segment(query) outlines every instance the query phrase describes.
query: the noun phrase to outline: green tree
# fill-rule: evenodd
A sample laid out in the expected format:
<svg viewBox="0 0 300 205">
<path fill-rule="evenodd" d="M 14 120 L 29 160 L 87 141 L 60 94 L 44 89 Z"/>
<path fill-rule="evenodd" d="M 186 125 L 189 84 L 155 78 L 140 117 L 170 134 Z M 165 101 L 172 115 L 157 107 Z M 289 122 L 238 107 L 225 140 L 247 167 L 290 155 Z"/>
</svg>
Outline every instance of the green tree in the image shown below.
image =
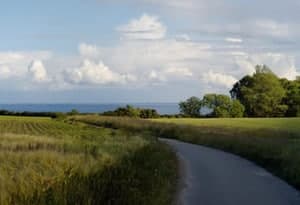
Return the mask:
<svg viewBox="0 0 300 205">
<path fill-rule="evenodd" d="M 190 117 L 199 117 L 200 115 L 201 104 L 201 100 L 199 98 L 195 97 L 191 97 L 185 101 L 179 103 L 180 113 Z"/>
<path fill-rule="evenodd" d="M 232 104 L 230 114 L 231 112 L 231 117 L 236 118 L 240 118 L 244 116 L 245 108 L 240 102 L 239 100 L 232 100 Z"/>
<path fill-rule="evenodd" d="M 73 109 L 67 114 L 72 115 L 78 115 L 79 113 L 79 111 L 75 109 Z"/>
<path fill-rule="evenodd" d="M 140 117 L 145 119 L 150 118 L 158 118 L 159 116 L 158 112 L 154 109 L 141 109 L 140 113 Z"/>
<path fill-rule="evenodd" d="M 300 79 L 298 76 L 297 79 L 294 81 L 290 81 L 286 79 L 281 79 L 281 83 L 284 88 L 285 88 L 286 92 L 286 96 L 283 100 L 284 104 L 286 104 L 288 107 L 286 114 L 287 117 L 300 117 Z"/>
<path fill-rule="evenodd" d="M 203 98 L 201 102 L 202 107 L 204 107 L 208 108 L 212 110 L 211 116 L 214 117 L 226 118 L 227 117 L 243 117 L 244 111 L 245 109 L 243 105 L 237 100 L 232 100 L 229 96 L 225 95 L 217 94 L 206 94 Z"/>
<path fill-rule="evenodd" d="M 253 76 L 246 76 L 236 83 L 233 88 L 230 92 L 232 97 L 239 100 L 244 105 L 247 116 L 254 117 L 267 117 L 284 116 L 288 108 L 288 106 L 282 103 L 285 96 L 286 92 L 281 83 L 279 79 L 267 66 L 261 65 L 256 66 L 256 71 Z"/>
</svg>

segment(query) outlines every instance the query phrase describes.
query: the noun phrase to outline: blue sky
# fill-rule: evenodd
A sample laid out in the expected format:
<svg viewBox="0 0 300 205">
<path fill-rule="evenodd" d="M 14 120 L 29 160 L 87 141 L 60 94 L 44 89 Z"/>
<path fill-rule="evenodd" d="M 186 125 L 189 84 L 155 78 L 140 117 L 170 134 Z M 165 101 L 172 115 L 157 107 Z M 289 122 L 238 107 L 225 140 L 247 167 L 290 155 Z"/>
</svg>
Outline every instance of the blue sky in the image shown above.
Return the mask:
<svg viewBox="0 0 300 205">
<path fill-rule="evenodd" d="M 278 76 L 293 79 L 299 74 L 300 60 L 299 45 L 300 35 L 300 2 L 292 0 L 283 1 L 259 0 L 248 1 L 242 0 L 137 0 L 90 0 L 40 1 L 36 0 L 20 1 L 12 0 L 10 1 L 1 1 L 0 14 L 1 35 L 0 42 L 0 103 L 15 103 L 30 102 L 37 103 L 94 102 L 176 102 L 192 95 L 200 96 L 208 92 L 228 93 L 232 84 L 244 75 L 253 73 L 255 64 L 268 64 Z"/>
</svg>

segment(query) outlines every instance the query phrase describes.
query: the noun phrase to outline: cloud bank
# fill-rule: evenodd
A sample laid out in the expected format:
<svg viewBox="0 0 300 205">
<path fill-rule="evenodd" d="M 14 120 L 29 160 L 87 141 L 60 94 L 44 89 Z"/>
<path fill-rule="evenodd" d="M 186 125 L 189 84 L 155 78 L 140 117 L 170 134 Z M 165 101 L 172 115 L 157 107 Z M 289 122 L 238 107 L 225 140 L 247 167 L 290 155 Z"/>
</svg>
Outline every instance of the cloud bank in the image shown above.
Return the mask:
<svg viewBox="0 0 300 205">
<path fill-rule="evenodd" d="M 253 73 L 256 64 L 265 64 L 271 67 L 278 76 L 293 79 L 299 74 L 296 63 L 297 55 L 287 52 L 263 48 L 258 51 L 259 41 L 254 40 L 258 37 L 264 38 L 268 37 L 276 39 L 285 38 L 295 35 L 298 31 L 290 28 L 287 24 L 269 20 L 259 20 L 248 22 L 244 25 L 233 24 L 220 26 L 212 24 L 203 26 L 199 31 L 211 34 L 224 34 L 224 36 L 208 41 L 199 40 L 195 35 L 183 32 L 169 33 L 166 24 L 156 15 L 144 14 L 133 19 L 122 25 L 116 25 L 116 30 L 120 38 L 118 42 L 109 46 L 105 46 L 83 42 L 78 43 L 78 54 L 64 61 L 65 67 L 55 70 L 53 62 L 57 56 L 50 51 L 0 52 L 0 79 L 30 79 L 28 84 L 39 85 L 43 84 L 42 88 L 59 89 L 74 89 L 80 87 L 94 88 L 106 86 L 126 86 L 136 88 L 161 85 L 176 84 L 193 81 L 199 86 L 199 90 L 216 89 L 221 92 L 227 92 L 238 79 L 247 74 Z M 195 4 L 194 0 L 180 1 L 174 0 L 167 3 L 159 1 L 146 1 L 156 4 L 164 4 L 168 7 L 178 7 L 183 6 L 188 9 L 195 9 L 190 5 Z M 205 5 L 202 1 L 197 6 Z M 255 44 L 254 49 L 250 46 Z M 23 86 L 28 82 L 24 81 Z"/>
</svg>

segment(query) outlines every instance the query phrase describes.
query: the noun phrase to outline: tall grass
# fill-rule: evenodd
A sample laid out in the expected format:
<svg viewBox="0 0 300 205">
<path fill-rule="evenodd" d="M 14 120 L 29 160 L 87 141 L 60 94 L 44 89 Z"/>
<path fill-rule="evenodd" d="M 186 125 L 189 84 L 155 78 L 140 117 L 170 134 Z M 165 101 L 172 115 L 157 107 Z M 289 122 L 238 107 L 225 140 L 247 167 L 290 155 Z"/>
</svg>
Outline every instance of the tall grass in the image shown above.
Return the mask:
<svg viewBox="0 0 300 205">
<path fill-rule="evenodd" d="M 137 132 L 137 133 L 146 131 L 150 132 L 158 137 L 178 139 L 187 142 L 204 145 L 224 150 L 241 156 L 251 160 L 264 167 L 300 190 L 300 118 L 288 119 L 238 119 L 234 120 L 228 119 L 201 119 L 197 120 L 187 119 L 161 119 L 152 121 L 126 118 L 120 118 L 92 116 L 79 116 L 73 119 L 100 126 L 115 128 L 121 128 Z"/>
<path fill-rule="evenodd" d="M 66 205 L 70 204 L 87 205 L 105 204 L 112 205 L 116 204 L 149 205 L 161 204 L 166 205 L 171 203 L 173 187 L 176 177 L 176 159 L 172 151 L 152 137 L 126 131 L 87 126 L 81 123 L 73 122 L 69 123 L 43 118 L 0 117 L 0 205 L 13 204 L 48 205 L 53 204 Z"/>
</svg>

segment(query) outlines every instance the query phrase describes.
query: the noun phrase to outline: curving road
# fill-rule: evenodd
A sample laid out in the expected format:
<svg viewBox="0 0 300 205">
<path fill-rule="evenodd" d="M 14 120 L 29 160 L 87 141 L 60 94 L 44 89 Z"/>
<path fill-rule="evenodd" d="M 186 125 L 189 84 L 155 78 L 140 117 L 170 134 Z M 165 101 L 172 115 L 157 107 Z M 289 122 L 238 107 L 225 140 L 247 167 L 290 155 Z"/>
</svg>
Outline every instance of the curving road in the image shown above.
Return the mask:
<svg viewBox="0 0 300 205">
<path fill-rule="evenodd" d="M 272 175 L 263 169 L 251 162 L 234 155 L 221 151 L 202 146 L 185 143 L 174 140 L 164 139 L 160 139 L 175 148 L 183 166 L 181 191 L 178 198 L 179 204 L 184 205 L 300 205 L 300 193 L 296 190 L 278 178 Z"/>
</svg>

